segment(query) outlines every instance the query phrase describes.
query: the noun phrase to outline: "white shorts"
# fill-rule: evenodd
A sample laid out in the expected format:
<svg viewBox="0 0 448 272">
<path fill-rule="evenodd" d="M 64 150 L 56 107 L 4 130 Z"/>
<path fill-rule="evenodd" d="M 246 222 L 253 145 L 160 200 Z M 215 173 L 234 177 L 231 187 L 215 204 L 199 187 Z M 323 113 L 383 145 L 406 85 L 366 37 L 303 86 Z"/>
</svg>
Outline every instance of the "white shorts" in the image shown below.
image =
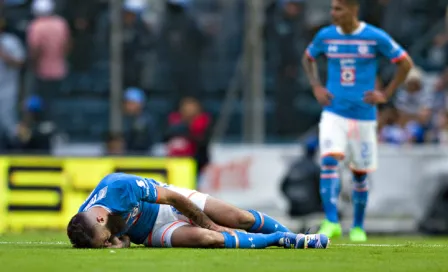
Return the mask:
<svg viewBox="0 0 448 272">
<path fill-rule="evenodd" d="M 182 226 L 189 225 L 194 225 L 194 223 L 188 218 L 183 215 L 173 207 L 169 205 L 160 205 L 160 208 L 156 220 L 155 224 L 152 231 L 149 235 L 148 239 L 145 241 L 144 245 L 148 247 L 172 247 L 171 240 L 172 235 L 175 230 Z M 172 186 L 168 186 L 167 189 L 174 191 L 188 198 L 202 210 L 204 210 L 206 202 L 208 195 L 192 190 L 180 188 Z"/>
<path fill-rule="evenodd" d="M 332 155 L 340 155 L 348 160 L 352 169 L 359 171 L 372 171 L 376 169 L 377 165 L 377 122 L 351 119 L 345 118 L 331 112 L 324 111 L 321 116 L 319 127 L 319 144 L 321 157 Z"/>
</svg>

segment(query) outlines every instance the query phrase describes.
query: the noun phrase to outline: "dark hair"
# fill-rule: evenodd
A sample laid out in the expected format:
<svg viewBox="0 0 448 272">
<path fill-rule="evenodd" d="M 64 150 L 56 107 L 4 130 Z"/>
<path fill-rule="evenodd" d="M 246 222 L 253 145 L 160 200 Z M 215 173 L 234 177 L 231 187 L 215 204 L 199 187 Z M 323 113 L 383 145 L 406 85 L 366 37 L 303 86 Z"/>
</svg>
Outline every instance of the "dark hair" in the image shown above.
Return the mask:
<svg viewBox="0 0 448 272">
<path fill-rule="evenodd" d="M 67 227 L 67 234 L 73 247 L 78 248 L 93 248 L 93 243 L 94 231 L 93 227 L 89 224 L 88 219 L 85 213 L 78 213 L 71 219 Z"/>
</svg>

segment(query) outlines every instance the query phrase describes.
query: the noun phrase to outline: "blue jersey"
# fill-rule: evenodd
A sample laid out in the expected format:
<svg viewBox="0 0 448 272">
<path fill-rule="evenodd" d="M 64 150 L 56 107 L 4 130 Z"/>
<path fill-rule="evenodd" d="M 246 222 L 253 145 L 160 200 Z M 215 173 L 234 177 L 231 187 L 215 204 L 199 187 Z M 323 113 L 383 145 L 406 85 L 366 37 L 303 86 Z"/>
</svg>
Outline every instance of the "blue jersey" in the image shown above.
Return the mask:
<svg viewBox="0 0 448 272">
<path fill-rule="evenodd" d="M 84 203 L 80 208 L 78 212 L 83 212 L 88 210 L 92 207 L 99 206 L 104 208 L 112 213 L 121 215 L 126 222 L 127 228 L 122 234 L 126 233 L 134 244 L 142 244 L 151 232 L 156 220 L 159 210 L 160 205 L 155 203 L 158 197 L 157 186 L 166 186 L 151 179 L 142 178 L 138 176 L 120 173 L 114 173 L 103 178 Z"/>
<path fill-rule="evenodd" d="M 381 54 L 393 62 L 396 62 L 406 57 L 407 55 L 403 48 L 399 45 L 386 33 L 382 30 L 368 24 L 362 22 L 357 30 L 351 34 L 344 34 L 342 30 L 338 27 L 333 25 L 321 29 L 307 49 L 307 53 L 310 58 L 315 58 L 324 53 L 328 60 L 328 78 L 326 87 L 334 97 L 330 105 L 323 109 L 347 118 L 362 120 L 376 120 L 376 106 L 363 102 L 364 95 L 366 91 L 373 91 L 375 88 L 377 69 L 377 59 Z"/>
</svg>

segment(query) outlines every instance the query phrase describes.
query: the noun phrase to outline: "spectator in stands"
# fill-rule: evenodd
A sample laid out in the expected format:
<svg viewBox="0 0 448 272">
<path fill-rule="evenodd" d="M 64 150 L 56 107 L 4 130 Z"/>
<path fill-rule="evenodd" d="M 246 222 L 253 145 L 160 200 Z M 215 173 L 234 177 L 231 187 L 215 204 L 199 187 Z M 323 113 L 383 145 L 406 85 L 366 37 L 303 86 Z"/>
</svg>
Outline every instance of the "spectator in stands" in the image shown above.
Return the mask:
<svg viewBox="0 0 448 272">
<path fill-rule="evenodd" d="M 13 142 L 11 142 L 9 147 L 12 152 L 17 153 L 50 154 L 51 150 L 51 141 L 55 131 L 55 127 L 53 123 L 43 119 L 42 113 L 43 111 L 43 105 L 40 97 L 34 95 L 29 97 L 25 100 L 23 116 L 18 128 L 18 138 Z"/>
<path fill-rule="evenodd" d="M 165 17 L 162 24 L 161 32 L 157 51 L 158 63 L 163 63 L 168 74 L 163 75 L 163 79 L 169 80 L 166 85 L 172 85 L 174 91 L 177 95 L 177 99 L 184 96 L 198 96 L 202 88 L 200 76 L 200 60 L 208 38 L 205 31 L 199 27 L 198 23 L 194 17 L 188 12 L 188 6 L 191 0 L 168 0 L 167 3 Z"/>
<path fill-rule="evenodd" d="M 444 67 L 447 59 L 448 59 L 447 49 L 448 35 L 443 32 L 436 35 L 433 40 L 432 45 L 428 50 L 427 55 L 427 61 L 426 59 L 427 68 L 438 71 L 443 70 Z"/>
<path fill-rule="evenodd" d="M 433 47 L 429 52 L 428 59 L 428 63 L 432 59 L 436 59 L 437 64 L 441 65 L 444 69 L 442 73 L 436 82 L 435 86 L 435 90 L 440 92 L 446 90 L 448 86 L 448 67 L 447 69 L 448 63 L 448 33 L 442 32 L 444 33 L 440 33 L 434 38 Z"/>
<path fill-rule="evenodd" d="M 106 146 L 105 155 L 114 156 L 121 156 L 125 154 L 125 143 L 123 135 L 119 133 L 110 133 L 107 135 L 106 142 Z"/>
<path fill-rule="evenodd" d="M 393 106 L 388 105 L 381 112 L 379 120 L 379 138 L 378 136 L 379 141 L 384 143 L 400 145 L 405 143 L 408 141 L 408 137 L 404 128 L 398 124 L 398 113 L 397 109 Z"/>
<path fill-rule="evenodd" d="M 300 59 L 302 53 L 306 47 L 306 40 L 303 39 L 306 35 L 306 29 L 304 17 L 304 7 L 303 0 L 284 0 L 279 2 L 279 6 L 280 10 L 272 20 L 268 22 L 266 30 L 268 39 L 271 39 L 276 46 L 275 50 L 277 55 L 276 72 L 275 110 L 276 114 L 276 119 L 283 121 L 276 123 L 278 134 L 283 136 L 288 135 L 296 135 L 297 131 L 296 115 L 291 114 L 291 110 L 294 106 L 295 100 L 298 93 L 297 92 L 300 88 L 298 80 Z"/>
<path fill-rule="evenodd" d="M 168 130 L 165 136 L 165 140 L 167 143 L 167 152 L 169 156 L 176 157 L 192 157 L 196 159 L 198 174 L 202 171 L 209 162 L 209 146 L 211 133 L 212 123 L 211 117 L 207 113 L 203 112 L 199 101 L 191 97 L 186 97 L 181 102 L 179 111 L 170 114 L 168 120 Z"/>
<path fill-rule="evenodd" d="M 421 144 L 425 143 L 429 141 L 429 137 L 428 133 L 430 130 L 430 124 L 432 112 L 429 108 L 422 108 L 418 113 L 416 118 L 407 122 L 405 126 L 405 130 L 407 134 L 409 144 L 410 143 L 417 144 Z"/>
<path fill-rule="evenodd" d="M 126 149 L 128 153 L 141 154 L 145 154 L 149 152 L 154 144 L 156 129 L 154 128 L 153 121 L 144 111 L 145 100 L 145 95 L 142 90 L 134 87 L 130 87 L 125 92 L 124 101 L 125 123 L 125 135 Z"/>
<path fill-rule="evenodd" d="M 123 34 L 123 82 L 125 87 L 136 86 L 142 86 L 142 78 L 144 62 L 146 60 L 145 55 L 148 54 L 153 47 L 156 39 L 153 31 L 143 19 L 143 14 L 147 7 L 144 0 L 124 0 L 122 8 Z M 109 55 L 109 44 L 111 28 L 110 23 L 110 14 L 107 13 L 102 15 L 98 21 L 98 32 L 96 35 L 95 42 L 98 49 L 97 55 L 102 59 L 108 59 Z"/>
<path fill-rule="evenodd" d="M 151 50 L 155 40 L 154 35 L 146 23 L 142 20 L 142 14 L 146 7 L 142 1 L 134 0 L 126 0 L 123 5 L 124 45 L 123 43 L 124 82 L 125 86 L 140 86 L 142 78 L 143 64 L 144 56 Z"/>
<path fill-rule="evenodd" d="M 68 25 L 64 18 L 54 15 L 54 2 L 51 0 L 34 0 L 32 7 L 33 14 L 37 17 L 31 23 L 28 29 L 28 41 L 29 53 L 33 66 L 36 79 L 36 84 L 35 88 L 37 92 L 41 97 L 45 106 L 45 113 L 46 119 L 51 119 L 52 114 L 51 111 L 53 102 L 60 88 L 61 84 L 67 73 L 65 58 L 69 50 L 69 43 L 70 37 Z"/>
<path fill-rule="evenodd" d="M 430 11 L 432 2 L 436 2 L 438 1 L 416 0 L 399 1 L 387 0 L 380 0 L 379 2 L 383 7 L 382 18 L 380 26 L 383 29 L 393 37 L 400 44 L 407 48 L 410 46 L 430 28 L 430 19 L 427 15 Z M 371 5 L 370 3 L 366 5 Z"/>
<path fill-rule="evenodd" d="M 89 71 L 95 59 L 94 56 L 94 42 L 95 20 L 95 15 L 98 14 L 100 7 L 97 1 L 87 0 L 77 0 L 75 1 L 68 1 L 66 8 L 66 17 L 68 20 L 72 37 L 72 49 L 70 55 L 71 70 L 78 72 L 85 72 Z"/>
<path fill-rule="evenodd" d="M 16 109 L 19 93 L 19 86 L 20 70 L 24 63 L 25 59 L 25 50 L 21 42 L 16 36 L 4 31 L 6 24 L 5 20 L 0 17 L 0 150 L 4 148 L 7 142 L 15 138 L 18 132 L 17 125 L 17 107 Z"/>
<path fill-rule="evenodd" d="M 401 126 L 405 126 L 408 122 L 412 121 L 416 121 L 420 118 L 423 111 L 430 111 L 432 107 L 433 103 L 434 97 L 433 91 L 426 88 L 425 89 L 422 81 L 424 76 L 424 71 L 418 67 L 414 67 L 410 72 L 402 87 L 397 91 L 396 98 L 394 104 L 398 111 L 399 118 L 398 122 Z"/>
<path fill-rule="evenodd" d="M 434 135 L 433 136 L 435 141 L 442 145 L 447 146 L 448 144 L 448 111 L 443 111 L 445 112 L 439 112 L 436 119 L 434 131 L 433 130 Z"/>
</svg>

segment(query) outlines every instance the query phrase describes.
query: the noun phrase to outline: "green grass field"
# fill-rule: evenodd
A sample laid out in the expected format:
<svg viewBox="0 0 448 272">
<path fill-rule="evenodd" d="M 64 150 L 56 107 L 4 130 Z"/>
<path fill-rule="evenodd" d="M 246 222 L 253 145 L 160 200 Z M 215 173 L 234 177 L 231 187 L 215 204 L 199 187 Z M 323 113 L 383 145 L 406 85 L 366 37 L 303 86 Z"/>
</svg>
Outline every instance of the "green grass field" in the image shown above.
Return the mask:
<svg viewBox="0 0 448 272">
<path fill-rule="evenodd" d="M 355 271 L 359 272 L 366 271 L 380 272 L 391 271 L 401 271 L 405 272 L 414 271 L 448 271 L 448 238 L 398 237 L 382 237 L 372 238 L 365 244 L 353 244 L 344 239 L 333 241 L 332 246 L 326 250 L 290 250 L 280 249 L 250 250 L 238 250 L 180 249 L 151 249 L 140 247 L 134 247 L 130 249 L 112 250 L 105 249 L 99 250 L 82 250 L 72 249 L 68 243 L 63 233 L 45 232 L 28 232 L 23 234 L 8 234 L 0 237 L 0 271 L 12 271 L 16 272 L 29 271 L 62 271 L 66 272 L 111 271 L 193 271 L 197 272 L 208 271 L 218 272 L 223 271 L 235 272 L 240 271 L 323 271 L 340 272 Z"/>
</svg>

